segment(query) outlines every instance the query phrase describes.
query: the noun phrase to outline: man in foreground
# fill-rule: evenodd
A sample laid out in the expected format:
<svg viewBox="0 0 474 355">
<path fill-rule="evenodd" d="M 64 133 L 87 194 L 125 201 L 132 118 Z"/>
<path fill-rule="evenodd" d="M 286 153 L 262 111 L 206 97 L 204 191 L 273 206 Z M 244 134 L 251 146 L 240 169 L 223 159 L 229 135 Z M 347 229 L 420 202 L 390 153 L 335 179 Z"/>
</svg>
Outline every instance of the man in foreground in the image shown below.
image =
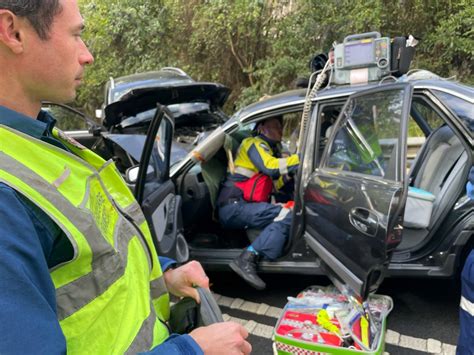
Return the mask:
<svg viewBox="0 0 474 355">
<path fill-rule="evenodd" d="M 239 229 L 255 228 L 263 230 L 254 242 L 242 252 L 240 256 L 231 262 L 230 267 L 240 276 L 253 287 L 260 290 L 264 289 L 266 285 L 256 272 L 258 260 L 262 257 L 273 260 L 281 256 L 285 242 L 288 237 L 291 224 L 291 216 L 290 209 L 270 202 L 272 189 L 281 190 L 291 182 L 291 178 L 297 171 L 299 164 L 298 155 L 294 154 L 287 157 L 281 157 L 280 146 L 283 131 L 282 124 L 282 117 L 272 117 L 258 123 L 256 127 L 257 135 L 243 140 L 239 148 L 235 161 L 235 171 L 229 174 L 221 189 L 217 202 L 220 223 L 226 228 Z"/>
<path fill-rule="evenodd" d="M 196 329 L 188 335 L 170 337 L 166 324 L 169 314 L 169 292 L 178 296 L 190 296 L 200 301 L 194 286 L 209 287 L 209 281 L 199 263 L 194 262 L 163 272 L 173 264 L 171 259 L 158 258 L 144 217 L 137 203 L 112 163 L 107 162 L 53 128 L 55 119 L 40 110 L 43 99 L 61 103 L 73 100 L 83 77 L 85 66 L 93 62 L 93 58 L 80 37 L 84 27 L 76 0 L 0 0 L 0 157 L 0 310 L 1 354 L 25 353 L 46 354 L 82 353 L 93 354 L 116 354 L 146 352 L 153 354 L 249 354 L 252 348 L 245 340 L 248 334 L 242 326 L 229 322 Z"/>
</svg>

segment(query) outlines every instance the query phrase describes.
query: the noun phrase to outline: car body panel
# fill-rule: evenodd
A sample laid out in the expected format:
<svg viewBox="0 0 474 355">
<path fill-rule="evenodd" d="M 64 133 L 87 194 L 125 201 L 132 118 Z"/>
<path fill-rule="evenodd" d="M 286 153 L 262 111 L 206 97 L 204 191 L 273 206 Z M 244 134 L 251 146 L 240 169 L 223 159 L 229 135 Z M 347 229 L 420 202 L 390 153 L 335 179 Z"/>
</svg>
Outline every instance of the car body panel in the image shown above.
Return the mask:
<svg viewBox="0 0 474 355">
<path fill-rule="evenodd" d="M 215 83 L 195 82 L 190 83 L 179 84 L 168 86 L 167 85 L 148 88 L 142 88 L 131 90 L 118 101 L 110 104 L 105 108 L 104 126 L 109 128 L 120 123 L 126 117 L 134 116 L 142 112 L 150 110 L 156 107 L 156 103 L 159 102 L 164 105 L 170 105 L 182 103 L 197 102 L 207 102 L 212 106 L 222 107 L 230 93 L 230 89 L 220 84 Z"/>
<path fill-rule="evenodd" d="M 130 91 L 134 89 L 159 86 L 165 86 L 190 83 L 195 81 L 183 71 L 177 68 L 166 67 L 156 71 L 137 73 L 116 78 L 111 78 L 105 87 L 105 98 L 104 107 L 111 103 L 119 100 Z"/>
</svg>

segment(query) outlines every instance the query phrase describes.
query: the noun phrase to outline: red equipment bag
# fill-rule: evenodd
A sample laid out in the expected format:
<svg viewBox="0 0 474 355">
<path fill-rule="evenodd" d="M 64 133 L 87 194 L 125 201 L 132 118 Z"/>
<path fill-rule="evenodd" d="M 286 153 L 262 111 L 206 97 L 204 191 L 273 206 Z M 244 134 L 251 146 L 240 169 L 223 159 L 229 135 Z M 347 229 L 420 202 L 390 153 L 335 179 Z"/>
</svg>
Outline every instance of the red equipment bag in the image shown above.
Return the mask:
<svg viewBox="0 0 474 355">
<path fill-rule="evenodd" d="M 243 195 L 244 199 L 248 202 L 267 202 L 269 201 L 273 186 L 273 182 L 270 177 L 262 173 L 258 173 L 253 176 L 245 181 L 241 182 L 236 182 L 235 185 L 236 186 L 243 191 Z"/>
</svg>

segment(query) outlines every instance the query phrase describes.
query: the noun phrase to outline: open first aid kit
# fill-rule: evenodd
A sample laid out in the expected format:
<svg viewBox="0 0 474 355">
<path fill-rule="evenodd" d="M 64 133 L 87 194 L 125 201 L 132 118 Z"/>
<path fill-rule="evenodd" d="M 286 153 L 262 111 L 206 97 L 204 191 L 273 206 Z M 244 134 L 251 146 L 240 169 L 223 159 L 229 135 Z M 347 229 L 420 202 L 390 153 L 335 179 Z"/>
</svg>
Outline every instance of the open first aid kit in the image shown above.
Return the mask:
<svg viewBox="0 0 474 355">
<path fill-rule="evenodd" d="M 364 302 L 360 302 L 352 297 L 343 294 L 332 286 L 324 287 L 312 286 L 293 297 L 288 297 L 288 301 L 275 327 L 273 337 L 273 346 L 275 354 L 292 354 L 305 355 L 328 354 L 383 354 L 386 328 L 386 318 L 394 306 L 391 297 L 380 295 L 372 295 Z"/>
</svg>

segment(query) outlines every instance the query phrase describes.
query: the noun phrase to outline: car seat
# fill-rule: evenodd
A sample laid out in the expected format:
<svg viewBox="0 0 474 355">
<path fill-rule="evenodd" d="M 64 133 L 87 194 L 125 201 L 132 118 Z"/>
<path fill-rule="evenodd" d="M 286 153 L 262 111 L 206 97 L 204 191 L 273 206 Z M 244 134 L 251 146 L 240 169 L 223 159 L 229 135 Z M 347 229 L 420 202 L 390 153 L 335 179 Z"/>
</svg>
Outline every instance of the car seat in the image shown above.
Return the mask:
<svg viewBox="0 0 474 355">
<path fill-rule="evenodd" d="M 233 159 L 242 140 L 250 136 L 252 132 L 248 131 L 239 131 L 231 135 L 225 133 L 224 136 L 221 149 L 210 159 L 202 163 L 201 166 L 203 178 L 209 190 L 212 206 L 215 211 L 216 208 L 216 202 L 218 195 L 221 182 L 224 180 L 228 170 L 232 170 L 233 163 Z"/>
<path fill-rule="evenodd" d="M 221 150 L 212 159 L 201 164 L 203 177 L 208 187 L 211 199 L 211 203 L 213 208 L 213 219 L 218 222 L 216 204 L 221 182 L 223 182 L 228 171 L 233 171 L 234 167 L 233 162 L 238 149 L 242 141 L 252 135 L 252 131 L 248 130 L 243 130 L 235 132 L 231 135 L 225 134 Z M 253 242 L 257 238 L 261 231 L 260 229 L 246 229 L 245 232 L 250 242 Z"/>
<path fill-rule="evenodd" d="M 457 189 L 464 184 L 465 176 L 461 173 L 466 166 L 468 158 L 467 152 L 459 139 L 448 125 L 443 125 L 432 132 L 427 139 L 413 163 L 411 171 L 409 175 L 410 179 L 410 185 L 417 188 L 428 192 L 434 195 L 431 215 L 427 216 L 428 220 L 423 223 L 429 231 L 430 230 L 448 206 L 455 202 L 455 194 Z M 408 203 L 404 215 L 414 214 L 416 211 L 410 209 Z"/>
</svg>

